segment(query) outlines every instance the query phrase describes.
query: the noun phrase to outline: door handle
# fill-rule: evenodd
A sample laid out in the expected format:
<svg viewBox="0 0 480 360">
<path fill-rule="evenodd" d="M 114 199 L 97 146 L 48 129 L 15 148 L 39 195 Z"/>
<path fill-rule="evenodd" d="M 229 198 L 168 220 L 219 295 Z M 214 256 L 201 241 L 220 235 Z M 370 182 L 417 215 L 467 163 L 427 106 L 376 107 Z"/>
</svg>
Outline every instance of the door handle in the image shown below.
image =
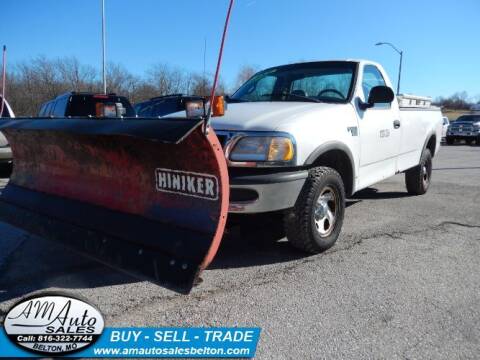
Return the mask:
<svg viewBox="0 0 480 360">
<path fill-rule="evenodd" d="M 401 124 L 402 123 L 398 120 L 394 120 L 393 125 L 394 129 L 396 129 L 400 128 Z"/>
</svg>

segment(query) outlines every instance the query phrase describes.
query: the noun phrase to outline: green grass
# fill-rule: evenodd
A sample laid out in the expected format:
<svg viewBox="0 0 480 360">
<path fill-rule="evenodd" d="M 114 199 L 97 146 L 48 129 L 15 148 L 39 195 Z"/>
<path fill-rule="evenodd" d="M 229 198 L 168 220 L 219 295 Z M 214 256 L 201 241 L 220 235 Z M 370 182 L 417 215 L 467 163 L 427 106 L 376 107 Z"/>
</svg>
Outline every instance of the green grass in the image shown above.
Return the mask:
<svg viewBox="0 0 480 360">
<path fill-rule="evenodd" d="M 445 109 L 444 109 L 442 111 L 443 115 L 448 117 L 450 121 L 455 121 L 459 116 L 470 113 L 470 111 L 466 110 Z"/>
</svg>

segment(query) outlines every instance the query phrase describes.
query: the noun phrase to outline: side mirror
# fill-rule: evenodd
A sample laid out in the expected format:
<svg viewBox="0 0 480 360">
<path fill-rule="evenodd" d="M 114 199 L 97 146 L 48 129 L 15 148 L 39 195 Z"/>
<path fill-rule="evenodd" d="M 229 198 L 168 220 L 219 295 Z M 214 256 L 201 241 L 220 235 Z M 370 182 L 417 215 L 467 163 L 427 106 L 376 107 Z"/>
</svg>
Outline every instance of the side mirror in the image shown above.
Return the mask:
<svg viewBox="0 0 480 360">
<path fill-rule="evenodd" d="M 370 91 L 369 97 L 367 103 L 360 102 L 359 105 L 362 110 L 367 110 L 365 109 L 372 108 L 376 104 L 380 103 L 389 104 L 393 101 L 395 96 L 393 91 L 390 87 L 386 86 L 374 86 Z"/>
</svg>

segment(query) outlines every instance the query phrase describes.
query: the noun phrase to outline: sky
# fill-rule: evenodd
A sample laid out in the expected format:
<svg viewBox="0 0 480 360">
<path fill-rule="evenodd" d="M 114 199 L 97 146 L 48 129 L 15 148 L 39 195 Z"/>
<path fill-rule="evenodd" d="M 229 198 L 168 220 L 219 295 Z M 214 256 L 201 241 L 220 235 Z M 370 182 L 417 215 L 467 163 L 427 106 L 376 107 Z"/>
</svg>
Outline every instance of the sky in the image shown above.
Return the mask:
<svg viewBox="0 0 480 360">
<path fill-rule="evenodd" d="M 363 58 L 379 62 L 384 66 L 396 87 L 399 56 L 394 50 L 386 46 L 375 46 L 376 42 L 388 41 L 404 51 L 401 92 L 432 96 L 448 96 L 459 91 L 466 91 L 474 100 L 480 100 L 480 0 L 401 0 L 236 0 L 226 43 L 221 73 L 225 82 L 232 88 L 239 68 L 244 65 L 252 65 L 259 69 L 298 61 Z M 142 75 L 154 63 L 167 63 L 188 71 L 203 72 L 204 39 L 207 43 L 206 54 L 206 67 L 208 72 L 214 71 L 228 0 L 106 0 L 107 60 L 124 65 L 133 74 Z M 101 68 L 101 23 L 100 0 L 0 0 L 0 43 L 8 46 L 8 64 L 17 63 L 41 55 L 49 57 L 75 56 L 83 63 Z"/>
</svg>

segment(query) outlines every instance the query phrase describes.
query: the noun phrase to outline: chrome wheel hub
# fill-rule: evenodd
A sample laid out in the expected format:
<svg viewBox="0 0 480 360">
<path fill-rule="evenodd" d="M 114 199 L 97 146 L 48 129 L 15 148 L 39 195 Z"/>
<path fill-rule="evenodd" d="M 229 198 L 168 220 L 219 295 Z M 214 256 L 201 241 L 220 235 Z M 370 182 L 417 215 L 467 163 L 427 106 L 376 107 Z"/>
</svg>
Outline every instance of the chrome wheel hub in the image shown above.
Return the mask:
<svg viewBox="0 0 480 360">
<path fill-rule="evenodd" d="M 338 196 L 333 188 L 329 187 L 325 187 L 322 191 L 316 202 L 314 212 L 314 218 L 315 226 L 317 231 L 321 237 L 325 237 L 330 235 L 334 228 L 336 221 L 338 209 Z"/>
</svg>

